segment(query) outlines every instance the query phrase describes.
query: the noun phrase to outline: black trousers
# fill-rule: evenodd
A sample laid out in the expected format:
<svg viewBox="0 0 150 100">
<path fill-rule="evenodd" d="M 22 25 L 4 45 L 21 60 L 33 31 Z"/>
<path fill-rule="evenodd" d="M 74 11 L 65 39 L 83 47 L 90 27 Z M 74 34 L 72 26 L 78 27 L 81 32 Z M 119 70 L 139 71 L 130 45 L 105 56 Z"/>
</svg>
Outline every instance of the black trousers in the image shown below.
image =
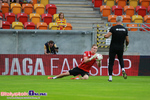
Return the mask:
<svg viewBox="0 0 150 100">
<path fill-rule="evenodd" d="M 112 75 L 114 62 L 116 54 L 117 56 L 118 57 L 121 68 L 124 68 L 123 53 L 123 50 L 119 50 L 111 49 L 109 51 L 109 64 L 108 69 L 109 75 Z"/>
</svg>

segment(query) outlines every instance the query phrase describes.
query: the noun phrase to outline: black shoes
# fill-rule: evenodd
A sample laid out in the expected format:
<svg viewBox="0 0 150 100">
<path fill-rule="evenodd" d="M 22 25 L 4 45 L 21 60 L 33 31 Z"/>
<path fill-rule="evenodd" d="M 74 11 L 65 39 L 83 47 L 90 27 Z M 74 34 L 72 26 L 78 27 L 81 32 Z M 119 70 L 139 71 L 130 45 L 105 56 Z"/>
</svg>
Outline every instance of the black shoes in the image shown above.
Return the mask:
<svg viewBox="0 0 150 100">
<path fill-rule="evenodd" d="M 124 79 L 127 79 L 127 75 L 124 70 L 123 72 L 122 70 L 122 72 Z"/>
<path fill-rule="evenodd" d="M 108 82 L 112 82 L 113 81 L 108 79 Z"/>
</svg>

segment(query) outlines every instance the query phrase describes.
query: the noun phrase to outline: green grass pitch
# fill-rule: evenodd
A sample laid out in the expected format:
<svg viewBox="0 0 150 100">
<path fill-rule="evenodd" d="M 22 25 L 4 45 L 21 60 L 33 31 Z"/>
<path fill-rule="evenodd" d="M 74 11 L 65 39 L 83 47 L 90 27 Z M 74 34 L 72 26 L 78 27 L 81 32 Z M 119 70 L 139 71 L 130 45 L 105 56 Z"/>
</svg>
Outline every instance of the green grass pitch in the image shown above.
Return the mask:
<svg viewBox="0 0 150 100">
<path fill-rule="evenodd" d="M 70 80 L 71 76 L 53 80 L 47 79 L 48 76 L 0 76 L 0 92 L 13 92 L 11 93 L 18 92 L 28 92 L 29 90 L 33 90 L 37 93 L 47 93 L 47 96 L 33 96 L 36 97 L 40 97 L 40 100 L 150 100 L 150 76 L 128 76 L 128 79 L 124 80 L 122 76 L 113 76 L 113 82 L 108 82 L 108 76 L 90 76 L 88 80 Z M 8 98 L 7 97 L 9 96 L 0 96 L 0 100 L 7 100 Z M 31 96 L 27 96 L 25 97 L 29 97 Z"/>
</svg>

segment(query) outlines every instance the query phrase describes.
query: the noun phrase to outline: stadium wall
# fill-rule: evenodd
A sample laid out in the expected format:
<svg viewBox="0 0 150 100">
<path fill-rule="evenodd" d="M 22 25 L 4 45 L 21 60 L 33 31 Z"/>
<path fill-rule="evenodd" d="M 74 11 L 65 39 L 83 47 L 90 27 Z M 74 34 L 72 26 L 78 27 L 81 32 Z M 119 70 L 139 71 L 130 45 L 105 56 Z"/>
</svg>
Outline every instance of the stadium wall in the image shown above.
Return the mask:
<svg viewBox="0 0 150 100">
<path fill-rule="evenodd" d="M 44 45 L 47 41 L 52 40 L 55 42 L 60 49 L 58 54 L 84 54 L 82 53 L 86 50 L 90 50 L 92 44 L 95 43 L 96 43 L 96 32 L 89 31 L 85 31 L 67 30 L 63 31 L 51 30 L 18 30 L 8 29 L 10 30 L 2 29 L 4 30 L 0 30 L 0 46 L 1 46 L 0 50 L 0 54 L 43 54 L 44 52 Z M 142 55 L 150 55 L 150 45 L 149 47 L 150 39 L 150 33 L 137 31 L 138 32 L 129 32 L 129 36 L 130 42 L 128 50 L 126 54 L 129 55 L 127 54 L 133 55 L 131 54 Z"/>
<path fill-rule="evenodd" d="M 82 59 L 82 55 L 46 55 L 40 54 L 42 55 L 36 54 L 0 54 L 0 75 L 57 75 L 61 73 L 65 72 L 77 66 L 79 66 L 78 65 Z M 129 56 L 125 55 L 124 58 L 125 67 L 127 75 L 130 76 L 150 76 L 150 56 Z M 102 65 L 99 69 L 99 67 L 97 67 L 96 62 L 92 67 L 90 73 L 90 75 L 95 76 L 107 76 L 108 74 L 108 55 L 103 55 L 104 59 L 102 61 Z M 116 57 L 113 70 L 113 75 L 116 76 L 121 76 L 122 74 L 118 59 Z"/>
</svg>

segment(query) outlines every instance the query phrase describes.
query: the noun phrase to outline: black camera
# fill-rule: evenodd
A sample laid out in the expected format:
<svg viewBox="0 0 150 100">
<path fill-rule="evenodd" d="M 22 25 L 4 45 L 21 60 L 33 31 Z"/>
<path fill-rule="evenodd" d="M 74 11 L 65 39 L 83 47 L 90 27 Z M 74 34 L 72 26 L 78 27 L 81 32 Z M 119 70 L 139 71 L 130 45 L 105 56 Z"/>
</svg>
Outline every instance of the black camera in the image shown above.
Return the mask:
<svg viewBox="0 0 150 100">
<path fill-rule="evenodd" d="M 55 47 L 55 49 L 59 49 L 59 47 Z"/>
</svg>

